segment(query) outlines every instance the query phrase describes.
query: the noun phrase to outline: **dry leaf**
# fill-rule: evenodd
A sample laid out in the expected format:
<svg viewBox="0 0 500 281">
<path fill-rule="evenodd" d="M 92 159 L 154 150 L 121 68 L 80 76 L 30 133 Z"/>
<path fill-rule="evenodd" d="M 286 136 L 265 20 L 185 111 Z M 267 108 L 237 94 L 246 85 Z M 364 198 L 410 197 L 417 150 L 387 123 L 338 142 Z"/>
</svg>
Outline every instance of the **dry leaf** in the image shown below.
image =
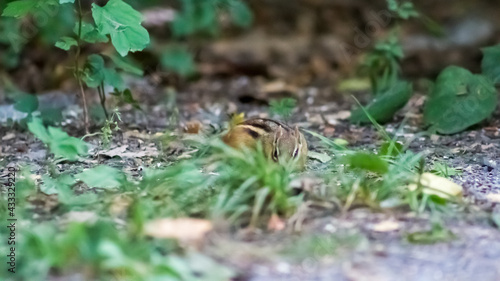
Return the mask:
<svg viewBox="0 0 500 281">
<path fill-rule="evenodd" d="M 459 196 L 462 192 L 462 187 L 459 185 L 445 178 L 436 175 L 431 173 L 423 173 L 420 178 L 420 184 L 423 188 L 423 192 L 430 195 L 436 195 L 446 199 L 452 196 Z M 407 187 L 412 191 L 417 189 L 417 184 L 411 184 Z"/>
<path fill-rule="evenodd" d="M 285 92 L 294 93 L 298 91 L 296 87 L 293 86 L 286 83 L 285 81 L 277 80 L 278 81 L 273 81 L 266 84 L 262 86 L 261 91 L 262 92 L 266 93 L 270 93 Z"/>
<path fill-rule="evenodd" d="M 130 197 L 124 194 L 121 194 L 115 197 L 114 197 L 109 208 L 109 213 L 114 217 L 123 216 L 125 215 L 127 210 L 133 201 Z"/>
<path fill-rule="evenodd" d="M 199 247 L 202 243 L 207 233 L 213 229 L 213 225 L 210 221 L 201 219 L 185 218 L 172 219 L 168 218 L 158 219 L 146 223 L 144 230 L 146 235 L 157 238 L 176 239 L 191 246 Z"/>
<path fill-rule="evenodd" d="M 273 214 L 269 220 L 267 225 L 267 229 L 271 231 L 280 231 L 286 228 L 286 224 L 278 215 L 274 214 Z"/>
<path fill-rule="evenodd" d="M 97 214 L 91 211 L 71 211 L 67 213 L 66 213 L 62 220 L 66 223 L 78 222 L 81 223 L 87 223 L 91 224 L 95 223 L 98 219 L 98 218 Z"/>
<path fill-rule="evenodd" d="M 496 203 L 500 203 L 500 194 L 492 193 L 488 194 L 487 193 L 486 198 L 490 201 Z"/>
<path fill-rule="evenodd" d="M 184 132 L 190 134 L 199 134 L 201 130 L 202 126 L 202 124 L 200 121 L 197 120 L 193 121 L 188 121 L 184 127 Z"/>
<path fill-rule="evenodd" d="M 245 118 L 245 113 L 241 112 L 243 113 L 237 113 L 231 114 L 229 127 L 232 128 L 233 128 L 237 125 L 243 122 L 244 122 Z"/>
<path fill-rule="evenodd" d="M 374 231 L 379 232 L 390 232 L 398 230 L 400 228 L 400 224 L 396 221 L 392 220 L 385 220 L 372 225 L 371 229 Z"/>
<path fill-rule="evenodd" d="M 13 133 L 9 133 L 7 134 L 3 137 L 2 138 L 3 141 L 7 141 L 15 138 L 15 134 Z"/>
<path fill-rule="evenodd" d="M 154 145 L 150 146 L 145 146 L 140 149 L 141 150 L 133 151 L 127 151 L 128 147 L 128 145 L 124 145 L 112 149 L 108 151 L 101 151 L 97 152 L 98 155 L 102 155 L 107 156 L 111 158 L 117 156 L 123 158 L 139 158 L 148 156 L 151 157 L 155 157 L 159 155 L 159 153 L 157 149 Z"/>
<path fill-rule="evenodd" d="M 308 153 L 308 157 L 312 159 L 320 161 L 322 163 L 326 163 L 330 161 L 333 158 L 328 155 L 324 153 L 320 153 L 312 151 L 309 151 Z"/>
</svg>

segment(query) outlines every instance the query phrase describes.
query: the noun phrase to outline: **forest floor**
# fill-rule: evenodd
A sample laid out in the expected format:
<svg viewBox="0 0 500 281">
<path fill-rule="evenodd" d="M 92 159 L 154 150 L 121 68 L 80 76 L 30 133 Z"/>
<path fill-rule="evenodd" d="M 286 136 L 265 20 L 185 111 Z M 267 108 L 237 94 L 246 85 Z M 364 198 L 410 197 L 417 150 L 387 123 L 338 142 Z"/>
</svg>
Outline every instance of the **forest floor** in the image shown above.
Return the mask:
<svg viewBox="0 0 500 281">
<path fill-rule="evenodd" d="M 441 161 L 457 172 L 450 178 L 463 187 L 463 204 L 442 215 L 444 230 L 433 228 L 431 216 L 400 209 L 375 210 L 361 206 L 342 212 L 332 206 L 301 209 L 297 211 L 303 223 L 299 231 L 290 226 L 281 231 L 216 231 L 209 236 L 203 247 L 204 252 L 238 271 L 242 280 L 260 281 L 271 280 L 428 280 L 500 280 L 500 232 L 492 221 L 492 214 L 500 212 L 500 181 L 498 157 L 500 153 L 499 114 L 477 127 L 451 136 L 420 134 L 422 96 L 416 95 L 394 120 L 385 126 L 388 132 L 396 133 L 406 115 L 405 124 L 397 134 L 401 141 L 410 143 L 409 150 L 424 153 L 427 162 Z M 87 137 L 86 141 L 93 145 L 91 158 L 80 162 L 56 164 L 60 170 L 80 170 L 100 163 L 120 168 L 132 177 L 137 177 L 141 168 L 154 165 L 159 161 L 177 161 L 186 149 L 180 145 L 165 148 L 145 136 L 163 132 L 168 128 L 169 103 L 162 101 L 143 106 L 147 116 L 141 111 L 123 108 L 121 130 L 114 134 L 109 150 L 101 150 L 98 136 Z M 259 100 L 246 98 L 246 93 L 254 92 L 256 87 L 252 80 L 244 77 L 214 81 L 202 80 L 191 85 L 183 92 L 177 94 L 177 104 L 181 126 L 193 122 L 201 122 L 202 133 L 220 132 L 229 112 L 245 112 L 247 116 L 268 116 L 268 107 Z M 348 113 L 354 103 L 349 96 L 330 98 L 327 91 L 311 89 L 299 89 L 299 105 L 290 122 L 332 138 L 340 138 L 349 141 L 349 147 L 368 150 L 376 149 L 381 141 L 377 131 L 370 126 L 355 126 L 347 121 Z M 29 166 L 33 174 L 42 176 L 47 170 L 47 148 L 28 132 L 4 127 L 0 129 L 2 166 Z M 73 99 L 56 93 L 39 96 L 41 103 L 60 104 L 65 119 L 63 128 L 71 135 L 80 136 L 84 133 L 80 117 L 81 111 Z M 444 235 L 447 241 L 421 245 L 408 242 L 409 233 L 433 231 L 436 236 Z M 50 198 L 37 202 L 34 217 L 49 220 L 60 215 Z M 323 162 L 310 158 L 302 178 L 310 178 L 322 170 Z M 323 153 L 320 141 L 308 136 L 310 151 Z M 2 105 L 3 118 L 14 113 L 9 106 Z M 90 131 L 98 131 L 100 127 L 95 127 Z"/>
</svg>

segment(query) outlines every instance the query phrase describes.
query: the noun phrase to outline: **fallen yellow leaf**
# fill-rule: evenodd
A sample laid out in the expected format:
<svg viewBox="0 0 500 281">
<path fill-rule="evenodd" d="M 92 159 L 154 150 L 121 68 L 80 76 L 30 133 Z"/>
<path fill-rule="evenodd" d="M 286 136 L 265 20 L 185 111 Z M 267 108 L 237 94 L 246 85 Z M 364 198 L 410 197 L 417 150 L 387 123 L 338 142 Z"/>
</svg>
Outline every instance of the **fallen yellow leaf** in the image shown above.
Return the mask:
<svg viewBox="0 0 500 281">
<path fill-rule="evenodd" d="M 500 203 L 500 194 L 492 193 L 488 194 L 487 193 L 486 198 L 490 201 L 496 203 Z"/>
<path fill-rule="evenodd" d="M 170 218 L 163 218 L 150 221 L 145 224 L 144 232 L 148 236 L 167 239 L 176 239 L 182 242 L 198 247 L 205 237 L 205 235 L 213 229 L 213 225 L 210 221 L 201 219 L 185 218 L 172 219 Z"/>
<path fill-rule="evenodd" d="M 390 232 L 398 230 L 400 228 L 400 224 L 396 221 L 392 220 L 385 220 L 372 225 L 371 229 L 374 231 L 379 232 Z"/>
<path fill-rule="evenodd" d="M 448 199 L 452 196 L 458 196 L 462 194 L 462 186 L 459 185 L 445 178 L 436 175 L 431 173 L 423 173 L 420 178 L 420 184 L 423 188 L 423 193 L 431 195 L 436 195 L 442 198 Z M 412 191 L 417 189 L 417 184 L 411 184 L 407 187 Z"/>
</svg>

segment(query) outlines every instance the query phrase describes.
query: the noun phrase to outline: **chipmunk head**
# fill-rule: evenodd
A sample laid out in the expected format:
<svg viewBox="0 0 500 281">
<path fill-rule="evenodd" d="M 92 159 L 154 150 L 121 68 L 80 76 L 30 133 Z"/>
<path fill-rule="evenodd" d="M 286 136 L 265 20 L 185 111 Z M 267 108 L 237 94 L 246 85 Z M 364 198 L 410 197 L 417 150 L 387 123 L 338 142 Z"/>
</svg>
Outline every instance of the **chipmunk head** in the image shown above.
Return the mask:
<svg viewBox="0 0 500 281">
<path fill-rule="evenodd" d="M 291 162 L 297 169 L 303 169 L 307 158 L 307 143 L 303 134 L 299 130 L 297 126 L 293 129 L 287 128 L 280 126 L 274 132 L 268 135 L 264 141 L 265 144 L 264 151 L 268 158 L 276 162 L 287 164 Z"/>
</svg>

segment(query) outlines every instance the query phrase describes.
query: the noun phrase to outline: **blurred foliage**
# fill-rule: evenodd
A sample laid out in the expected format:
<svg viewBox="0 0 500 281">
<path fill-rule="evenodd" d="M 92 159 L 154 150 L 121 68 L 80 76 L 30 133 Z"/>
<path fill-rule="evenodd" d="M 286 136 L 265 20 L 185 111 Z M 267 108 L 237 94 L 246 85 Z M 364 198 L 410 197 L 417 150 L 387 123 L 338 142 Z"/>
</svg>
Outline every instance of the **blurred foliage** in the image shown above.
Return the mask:
<svg viewBox="0 0 500 281">
<path fill-rule="evenodd" d="M 297 105 L 297 100 L 292 98 L 284 98 L 280 100 L 272 100 L 270 103 L 270 110 L 271 114 L 279 116 L 285 119 L 287 119 L 291 117 Z"/>
<path fill-rule="evenodd" d="M 424 109 L 424 120 L 427 125 L 431 126 L 430 130 L 446 134 L 450 134 L 459 132 L 474 124 L 478 123 L 491 115 L 497 106 L 498 100 L 498 94 L 492 81 L 483 75 L 475 75 L 465 69 L 455 66 L 451 66 L 442 71 L 437 79 L 436 83 L 429 95 L 429 98 Z"/>
</svg>

